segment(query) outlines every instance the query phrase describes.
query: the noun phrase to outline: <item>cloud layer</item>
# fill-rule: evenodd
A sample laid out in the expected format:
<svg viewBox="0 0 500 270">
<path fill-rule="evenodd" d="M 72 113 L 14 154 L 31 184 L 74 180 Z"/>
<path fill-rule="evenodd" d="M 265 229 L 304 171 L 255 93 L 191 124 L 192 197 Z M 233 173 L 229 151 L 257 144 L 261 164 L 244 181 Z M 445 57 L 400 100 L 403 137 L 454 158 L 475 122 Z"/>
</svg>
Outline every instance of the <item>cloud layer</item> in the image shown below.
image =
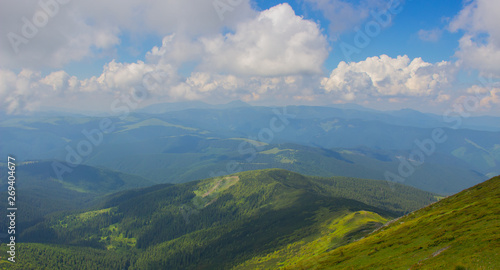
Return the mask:
<svg viewBox="0 0 500 270">
<path fill-rule="evenodd" d="M 421 104 L 444 108 L 480 91 L 480 104 L 494 113 L 500 113 L 498 84 L 481 85 L 477 82 L 459 85 L 456 77 L 461 69 L 478 70 L 483 75 L 500 78 L 500 36 L 497 15 L 500 10 L 500 1 L 480 0 L 467 1 L 460 12 L 449 22 L 448 30 L 462 34 L 456 54 L 457 59 L 432 63 L 405 55 L 384 55 L 369 57 L 362 61 L 349 63 L 341 62 L 332 70 L 326 70 L 323 63 L 340 51 L 331 51 L 342 33 L 352 31 L 370 17 L 370 13 L 387 9 L 387 1 L 363 0 L 351 2 L 340 0 L 307 0 L 304 4 L 322 13 L 329 26 L 329 31 L 320 28 L 320 23 L 297 15 L 289 4 L 280 4 L 265 10 L 256 11 L 249 0 L 191 0 L 187 1 L 167 0 L 124 0 L 96 1 L 43 0 L 34 4 L 21 1 L 9 2 L 9 9 L 0 9 L 0 15 L 4 23 L 0 24 L 0 105 L 2 110 L 12 114 L 38 110 L 44 107 L 65 107 L 72 109 L 109 111 L 112 103 L 140 92 L 148 97 L 139 107 L 152 103 L 197 100 L 219 103 L 238 99 L 257 104 L 326 104 L 351 102 L 379 108 L 402 108 Z M 161 44 L 149 45 L 140 59 L 129 62 L 112 60 L 128 37 L 140 40 L 150 35 L 161 38 Z M 109 59 L 103 66 L 101 74 L 88 78 L 78 78 L 67 73 L 67 64 L 94 61 L 104 55 Z M 419 39 L 439 43 L 443 30 L 431 27 L 418 32 Z"/>
<path fill-rule="evenodd" d="M 444 90 L 450 86 L 451 81 L 454 77 L 454 70 L 453 65 L 448 62 L 442 62 L 434 64 L 425 62 L 420 58 L 416 58 L 411 60 L 406 56 L 401 56 L 394 58 L 385 55 L 378 57 L 372 57 L 356 63 L 349 63 L 341 62 L 336 69 L 333 70 L 329 77 L 322 80 L 321 84 L 325 91 L 346 100 L 365 99 L 372 97 L 387 97 L 391 98 L 404 97 L 419 97 L 439 94 L 439 90 Z"/>
<path fill-rule="evenodd" d="M 173 101 L 201 99 L 211 101 L 234 99 L 242 99 L 248 101 L 274 97 L 284 97 L 291 98 L 298 89 L 302 76 L 321 73 L 323 63 L 328 55 L 328 44 L 315 23 L 296 16 L 289 4 L 282 4 L 261 12 L 253 18 L 239 23 L 234 27 L 234 31 L 225 35 L 217 34 L 195 38 L 184 35 L 173 34 L 165 36 L 161 47 L 154 47 L 146 56 L 146 62 L 124 63 L 113 61 L 105 65 L 100 76 L 82 80 L 70 76 L 64 71 L 55 72 L 43 77 L 32 69 L 26 68 L 17 74 L 7 69 L 0 70 L 0 80 L 5 82 L 0 90 L 6 110 L 10 113 L 17 113 L 27 110 L 35 110 L 41 105 L 52 105 L 64 95 L 91 95 L 104 101 L 140 90 L 146 90 L 148 95 L 158 100 Z M 179 71 L 179 67 L 186 63 L 195 61 L 199 66 L 188 76 L 182 76 Z M 154 85 L 144 86 L 144 79 L 150 74 L 158 75 Z M 301 89 L 308 89 L 307 85 L 300 85 Z"/>
<path fill-rule="evenodd" d="M 460 30 L 466 31 L 459 43 L 459 49 L 455 54 L 463 63 L 465 67 L 479 70 L 484 75 L 491 75 L 500 78 L 500 31 L 498 15 L 500 12 L 500 1 L 494 0 L 474 0 L 468 2 L 461 12 L 453 19 L 449 26 L 450 30 L 456 32 Z"/>
<path fill-rule="evenodd" d="M 232 72 L 243 75 L 250 75 L 271 76 L 310 73 L 320 73 L 324 62 L 328 55 L 326 38 L 321 33 L 317 24 L 295 15 L 293 9 L 287 4 L 280 4 L 259 14 L 254 20 L 238 25 L 234 34 L 220 35 L 214 38 L 208 38 L 201 40 L 207 53 L 203 63 L 205 68 L 213 68 L 223 72 Z"/>
<path fill-rule="evenodd" d="M 34 2 L 14 1 L 9 2 L 8 7 L 0 9 L 0 17 L 2 18 L 0 42 L 0 55 L 2 62 L 0 68 L 22 68 L 61 67 L 71 62 L 81 60 L 86 57 L 90 57 L 102 52 L 113 53 L 113 49 L 120 43 L 121 36 L 125 33 L 142 37 L 153 34 L 162 36 L 178 32 L 190 37 L 202 35 L 219 33 L 222 28 L 233 29 L 235 25 L 254 16 L 256 12 L 251 8 L 248 0 L 232 1 L 235 5 L 223 13 L 222 21 L 212 1 L 198 0 L 179 1 L 175 0 L 153 0 L 145 2 L 138 0 L 102 1 L 94 0 L 82 1 L 60 0 L 43 0 Z"/>
</svg>

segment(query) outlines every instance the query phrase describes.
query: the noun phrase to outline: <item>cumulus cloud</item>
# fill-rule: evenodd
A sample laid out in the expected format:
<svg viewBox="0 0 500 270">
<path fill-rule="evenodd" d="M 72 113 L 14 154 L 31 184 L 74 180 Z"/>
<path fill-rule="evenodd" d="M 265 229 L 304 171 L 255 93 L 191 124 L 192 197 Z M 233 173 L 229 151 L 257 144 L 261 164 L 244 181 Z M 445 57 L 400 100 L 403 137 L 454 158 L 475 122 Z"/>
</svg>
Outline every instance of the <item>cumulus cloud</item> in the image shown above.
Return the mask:
<svg viewBox="0 0 500 270">
<path fill-rule="evenodd" d="M 203 47 L 201 43 L 197 40 L 193 40 L 185 36 L 173 34 L 164 37 L 162 41 L 161 47 L 155 46 L 146 54 L 146 59 L 151 63 L 162 64 L 166 64 L 166 63 L 179 65 L 186 62 L 195 61 L 201 61 L 203 53 Z"/>
<path fill-rule="evenodd" d="M 217 34 L 209 34 L 202 36 L 191 36 L 185 31 L 167 35 L 163 38 L 162 45 L 153 47 L 146 55 L 145 60 L 132 63 L 121 63 L 114 60 L 104 65 L 101 75 L 81 80 L 62 71 L 52 72 L 45 77 L 29 68 L 24 68 L 19 74 L 7 69 L 2 69 L 0 74 L 2 105 L 9 114 L 35 110 L 42 106 L 50 106 L 93 107 L 106 110 L 114 99 L 142 90 L 157 101 L 175 101 L 199 99 L 217 101 L 222 98 L 229 99 L 259 100 L 282 96 L 291 98 L 299 92 L 299 88 L 309 89 L 302 84 L 301 75 L 320 72 L 323 62 L 328 54 L 327 43 L 316 24 L 296 15 L 288 4 L 283 4 L 261 12 L 252 18 L 237 23 L 232 32 L 225 35 Z M 50 67 L 89 55 L 90 47 L 104 49 L 109 48 L 120 42 L 119 33 L 123 27 L 134 27 L 127 25 L 128 20 L 113 17 L 118 15 L 112 11 L 109 20 L 101 18 L 98 11 L 91 19 L 78 21 L 79 29 L 88 29 L 84 32 L 75 31 L 75 35 L 65 41 L 75 45 L 55 46 L 54 51 L 48 52 L 26 50 L 18 57 L 25 57 L 31 53 L 42 55 L 35 62 L 44 58 L 51 58 Z M 183 77 L 178 70 L 186 62 L 194 62 L 200 64 L 189 76 Z M 118 8 L 130 16 L 139 16 L 129 9 L 136 2 L 128 1 Z M 79 7 L 82 14 L 74 14 L 76 18 L 83 18 L 90 6 Z M 66 31 L 75 30 L 74 24 L 61 25 Z M 137 10 L 140 14 L 151 12 L 149 5 L 145 10 Z M 92 25 L 108 25 L 100 30 Z M 47 38 L 42 38 L 36 42 L 50 42 Z M 92 97 L 100 101 L 87 103 Z M 118 21 L 114 26 L 109 25 L 109 21 Z M 222 24 L 215 11 L 217 21 L 217 25 Z M 147 85 L 147 81 L 154 77 L 153 83 Z M 283 96 L 279 91 L 288 91 Z M 31 66 L 25 62 L 21 66 Z M 230 14 L 226 14 L 229 21 Z"/>
<path fill-rule="evenodd" d="M 487 87 L 483 86 L 475 85 L 467 89 L 467 93 L 472 96 L 478 98 L 479 102 L 479 108 L 485 109 L 498 108 L 500 104 L 500 86 L 498 83 L 494 86 Z M 466 98 L 466 96 L 458 97 L 458 101 Z"/>
<path fill-rule="evenodd" d="M 108 53 L 121 42 L 122 34 L 145 35 L 151 34 L 162 36 L 178 32 L 190 37 L 194 37 L 204 34 L 215 34 L 224 28 L 233 29 L 236 24 L 255 16 L 256 12 L 252 9 L 248 0 L 232 1 L 235 5 L 225 12 L 222 21 L 212 1 L 200 0 L 179 1 L 175 0 L 153 0 L 145 2 L 138 0 L 117 0 L 101 1 L 93 0 L 83 1 L 44 0 L 40 1 L 11 1 L 4 3 L 0 13 L 2 20 L 0 27 L 0 55 L 2 59 L 1 68 L 28 68 L 61 67 L 68 63 L 92 56 L 103 51 Z"/>
<path fill-rule="evenodd" d="M 172 102 L 190 100 L 202 100 L 215 103 L 228 100 L 261 101 L 280 99 L 285 100 L 293 100 L 309 91 L 310 82 L 305 82 L 301 75 L 266 77 L 257 76 L 247 77 L 241 77 L 229 74 L 225 75 L 211 72 L 195 71 L 187 77 L 181 76 L 174 66 L 166 64 L 153 64 L 140 61 L 133 63 L 121 63 L 113 61 L 104 66 L 102 75 L 81 80 L 62 71 L 53 72 L 44 77 L 40 73 L 25 68 L 20 73 L 15 73 L 9 70 L 0 70 L 0 105 L 8 114 L 15 114 L 35 111 L 47 107 L 68 108 L 73 110 L 88 111 L 96 110 L 111 113 L 110 105 L 117 100 L 121 100 L 128 97 L 141 96 L 141 104 L 136 105 L 140 107 L 159 102 Z"/>
<path fill-rule="evenodd" d="M 415 104 L 453 102 L 459 95 L 450 88 L 458 66 L 452 62 L 428 63 L 419 58 L 411 59 L 407 56 L 391 57 L 384 55 L 355 63 L 342 62 L 325 78 L 322 69 L 329 52 L 328 43 L 318 24 L 297 16 L 289 4 L 282 4 L 260 12 L 252 10 L 248 0 L 229 1 L 181 0 L 155 0 L 147 1 L 131 0 L 98 2 L 90 0 L 59 5 L 59 10 L 27 43 L 19 43 L 19 53 L 15 53 L 7 37 L 10 32 L 22 35 L 23 17 L 32 20 L 33 14 L 44 10 L 41 6 L 23 1 L 8 3 L 12 8 L 0 10 L 4 23 L 0 25 L 0 107 L 8 113 L 20 113 L 36 110 L 43 106 L 109 111 L 113 102 L 141 91 L 149 97 L 140 106 L 158 102 L 172 102 L 186 100 L 202 100 L 215 103 L 238 99 L 259 104 L 271 103 L 278 100 L 290 104 L 322 104 L 351 101 L 361 104 L 376 103 L 380 106 Z M 452 31 L 465 30 L 457 55 L 463 64 L 490 74 L 498 71 L 500 33 L 489 10 L 497 6 L 493 1 L 478 0 L 469 2 L 449 26 Z M 45 75 L 48 67 L 57 67 L 98 54 L 113 55 L 123 35 L 151 35 L 163 36 L 161 45 L 155 46 L 146 54 L 144 60 L 128 63 L 113 60 L 105 64 L 100 75 L 85 79 L 80 79 L 61 70 Z M 370 17 L 370 10 L 382 10 L 388 2 L 380 0 L 363 0 L 356 4 L 340 0 L 307 0 L 319 9 L 324 8 L 326 17 L 332 24 L 330 29 L 335 35 L 354 27 Z M 482 89 L 481 104 L 489 108 L 499 107 L 498 88 Z M 422 40 L 433 41 L 439 38 L 441 30 L 420 30 L 419 36 Z M 234 3 L 229 9 L 216 10 L 213 3 Z M 60 0 L 42 0 L 43 4 Z"/>
<path fill-rule="evenodd" d="M 466 32 L 459 42 L 459 48 L 456 55 L 462 62 L 465 67 L 479 70 L 484 75 L 492 75 L 500 78 L 500 50 L 500 32 L 498 16 L 500 12 L 500 1 L 494 0 L 474 0 L 468 2 L 456 17 L 450 23 L 449 28 L 453 33 L 463 29 Z"/>
<path fill-rule="evenodd" d="M 233 75 L 227 75 L 213 74 L 205 72 L 195 72 L 185 81 L 189 86 L 203 93 L 212 92 L 216 90 L 227 92 L 235 91 L 245 85 L 244 80 Z"/>
<path fill-rule="evenodd" d="M 242 100 L 250 102 L 272 102 L 278 100 L 285 102 L 300 100 L 312 101 L 316 94 L 311 87 L 319 81 L 316 76 L 293 75 L 268 77 L 256 76 L 240 76 L 201 71 L 196 71 L 185 77 L 181 76 L 172 65 L 146 63 L 140 60 L 135 63 L 121 63 L 113 61 L 104 66 L 102 75 L 81 80 L 62 71 L 53 72 L 44 77 L 41 73 L 26 69 L 18 73 L 7 70 L 0 70 L 0 105 L 9 113 L 16 114 L 39 110 L 48 107 L 66 108 L 82 111 L 98 111 L 112 113 L 111 106 L 116 100 L 145 95 L 138 107 L 159 102 L 171 102 L 191 100 L 201 100 L 214 103 L 231 100 Z"/>
<path fill-rule="evenodd" d="M 192 99 L 194 95 L 190 89 L 185 89 L 175 70 L 169 66 L 152 66 L 140 61 L 130 64 L 117 63 L 113 61 L 105 65 L 103 73 L 99 76 L 81 80 L 62 71 L 53 72 L 44 77 L 39 73 L 25 68 L 17 74 L 9 70 L 0 70 L 0 105 L 8 114 L 17 114 L 30 112 L 42 109 L 42 107 L 66 108 L 83 111 L 90 111 L 95 110 L 109 112 L 112 102 L 125 96 L 137 96 L 139 92 L 141 96 L 150 97 L 150 102 L 156 98 L 164 98 L 172 101 Z"/>
<path fill-rule="evenodd" d="M 451 81 L 453 80 L 456 69 L 453 64 L 445 61 L 439 63 L 433 64 L 425 62 L 420 58 L 410 60 L 408 56 L 399 56 L 395 59 L 385 55 L 378 57 L 370 57 L 363 61 L 350 63 L 341 62 L 336 69 L 333 70 L 329 77 L 322 80 L 321 85 L 326 92 L 337 96 L 343 99 L 350 101 L 357 99 L 365 99 L 369 97 L 385 97 L 388 99 L 398 97 L 421 97 L 435 95 L 439 95 L 440 90 L 450 86 Z"/>
<path fill-rule="evenodd" d="M 20 113 L 37 109 L 40 105 L 60 107 L 69 106 L 73 109 L 90 109 L 89 104 L 97 110 L 109 111 L 111 102 L 124 96 L 131 96 L 138 92 L 145 92 L 148 98 L 140 106 L 158 102 L 171 102 L 187 100 L 203 100 L 209 102 L 216 102 L 238 99 L 259 104 L 271 103 L 277 100 L 287 103 L 304 104 L 309 102 L 325 104 L 328 100 L 339 101 L 354 101 L 361 104 L 369 100 L 378 100 L 377 102 L 399 103 L 408 101 L 408 98 L 430 98 L 442 102 L 450 99 L 450 94 L 443 90 L 448 86 L 453 78 L 455 66 L 447 62 L 431 64 L 419 58 L 411 60 L 406 56 L 394 58 L 384 56 L 368 58 L 364 61 L 348 64 L 342 61 L 327 79 L 317 75 L 292 74 L 272 76 L 243 76 L 207 71 L 194 71 L 188 77 L 183 77 L 174 66 L 161 61 L 149 62 L 123 63 L 112 61 L 104 66 L 102 74 L 88 79 L 79 80 L 63 71 L 54 72 L 44 77 L 38 72 L 23 70 L 18 74 L 4 69 L 0 73 L 0 104 L 10 113 Z M 495 101 L 493 93 L 491 102 Z"/>
<path fill-rule="evenodd" d="M 304 19 L 296 15 L 291 7 L 287 4 L 281 4 L 261 12 L 255 19 L 238 25 L 234 33 L 201 39 L 206 53 L 203 62 L 203 68 L 225 72 L 231 72 L 242 75 L 277 76 L 306 73 L 320 73 L 322 66 L 328 55 L 328 45 L 326 39 L 321 33 L 316 23 Z"/>
<path fill-rule="evenodd" d="M 161 46 L 155 47 L 145 56 L 150 63 L 172 63 L 178 65 L 188 62 L 193 62 L 200 65 L 196 68 L 200 71 L 212 73 L 216 72 L 244 76 L 284 76 L 296 74 L 312 74 L 321 72 L 323 63 L 328 56 L 328 43 L 315 22 L 309 21 L 295 14 L 292 8 L 287 4 L 281 4 L 263 11 L 252 19 L 240 23 L 235 26 L 235 30 L 227 34 L 207 35 L 196 38 L 190 38 L 184 35 L 172 34 L 164 37 Z"/>
<path fill-rule="evenodd" d="M 18 113 L 26 111 L 32 111 L 36 109 L 46 97 L 56 97 L 65 94 L 61 91 L 70 89 L 69 83 L 71 78 L 63 71 L 53 73 L 45 77 L 42 77 L 40 72 L 27 69 L 23 69 L 17 74 L 9 70 L 0 69 L 0 103 L 7 113 Z"/>
</svg>

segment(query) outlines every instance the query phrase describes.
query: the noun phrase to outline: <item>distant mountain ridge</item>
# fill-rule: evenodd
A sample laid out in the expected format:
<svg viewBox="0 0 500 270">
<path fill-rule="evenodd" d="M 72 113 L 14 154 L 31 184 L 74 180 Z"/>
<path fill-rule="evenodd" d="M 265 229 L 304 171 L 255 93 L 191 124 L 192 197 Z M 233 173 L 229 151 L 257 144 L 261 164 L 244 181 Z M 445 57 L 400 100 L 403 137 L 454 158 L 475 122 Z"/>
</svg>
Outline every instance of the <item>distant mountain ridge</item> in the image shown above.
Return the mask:
<svg viewBox="0 0 500 270">
<path fill-rule="evenodd" d="M 83 164 L 101 167 L 146 178 L 156 183 L 176 183 L 205 178 L 225 172 L 229 174 L 234 172 L 270 168 L 281 168 L 309 175 L 326 176 L 339 175 L 374 179 L 388 179 L 387 172 L 395 174 L 401 182 L 426 190 L 444 194 L 452 194 L 485 180 L 500 173 L 500 132 L 450 128 L 435 116 L 410 110 L 391 112 L 366 111 L 328 107 L 294 106 L 276 108 L 253 106 L 239 102 L 227 104 L 227 109 L 220 106 L 208 109 L 189 109 L 181 103 L 176 110 L 158 114 L 131 113 L 125 117 L 88 117 L 78 116 L 37 118 L 33 117 L 13 117 L 0 122 L 0 131 L 4 137 L 0 142 L 0 153 L 6 155 L 14 153 L 19 160 L 53 160 L 68 161 L 69 150 L 76 151 L 78 144 L 90 144 L 89 134 L 103 134 L 101 142 L 81 157 Z M 423 155 L 423 162 L 417 162 L 414 157 L 422 151 L 417 143 L 429 140 L 436 127 L 444 134 L 445 140 Z M 105 134 L 100 131 L 101 121 L 108 121 L 113 128 L 111 132 Z M 286 125 L 272 128 L 279 116 L 284 117 Z M 235 164 L 239 170 L 227 170 L 228 165 Z M 405 165 L 409 173 L 403 171 Z"/>
<path fill-rule="evenodd" d="M 219 104 L 215 105 L 206 103 L 201 101 L 190 101 L 186 102 L 166 103 L 153 104 L 138 110 L 135 112 L 142 113 L 157 114 L 161 114 L 174 111 L 180 111 L 190 109 L 229 109 L 243 107 L 247 107 L 252 106 L 240 100 L 236 100 L 225 104 Z"/>
</svg>

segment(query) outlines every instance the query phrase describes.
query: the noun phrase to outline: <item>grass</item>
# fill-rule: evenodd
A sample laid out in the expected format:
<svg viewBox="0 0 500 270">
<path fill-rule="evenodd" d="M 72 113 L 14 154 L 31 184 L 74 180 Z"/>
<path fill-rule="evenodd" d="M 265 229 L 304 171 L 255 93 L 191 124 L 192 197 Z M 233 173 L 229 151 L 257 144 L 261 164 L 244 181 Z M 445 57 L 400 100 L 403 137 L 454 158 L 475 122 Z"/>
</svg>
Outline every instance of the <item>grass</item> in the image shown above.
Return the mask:
<svg viewBox="0 0 500 270">
<path fill-rule="evenodd" d="M 306 258 L 284 269 L 500 269 L 500 225 L 498 221 L 500 216 L 500 177 L 496 177 L 474 187 L 398 219 L 362 240 L 339 248 L 332 251 Z"/>
<path fill-rule="evenodd" d="M 222 192 L 226 190 L 230 187 L 236 184 L 240 179 L 238 175 L 229 176 L 214 178 L 203 181 L 198 184 L 198 189 L 194 191 L 197 197 L 203 197 L 201 198 L 209 197 L 213 197 Z"/>
<path fill-rule="evenodd" d="M 294 159 L 291 159 L 287 157 L 279 156 L 275 157 L 280 160 L 278 161 L 281 163 L 292 164 L 296 162 L 298 160 Z"/>
<path fill-rule="evenodd" d="M 58 220 L 57 224 L 53 224 L 51 227 L 55 229 L 68 228 L 69 225 L 70 227 L 75 224 L 83 224 L 90 221 L 90 222 L 97 217 L 103 215 L 112 213 L 113 208 L 105 208 L 107 209 L 103 209 L 92 211 L 83 212 L 83 213 L 69 215 L 60 220 Z"/>
<path fill-rule="evenodd" d="M 350 212 L 346 211 L 340 212 L 333 212 L 326 208 L 322 208 L 317 211 L 314 218 L 318 223 L 318 228 L 319 234 L 289 244 L 285 247 L 265 255 L 253 258 L 233 268 L 234 269 L 282 269 L 313 254 L 319 254 L 356 240 L 367 232 L 371 231 L 381 226 L 388 220 L 374 212 L 362 211 Z"/>
<path fill-rule="evenodd" d="M 58 178 L 51 177 L 50 180 L 61 184 L 65 189 L 71 190 L 82 193 L 89 193 L 90 191 L 83 187 L 75 185 L 66 181 L 59 180 Z"/>
<path fill-rule="evenodd" d="M 139 256 L 128 260 L 133 269 L 192 269 L 203 266 L 199 269 L 230 269 L 238 265 L 245 269 L 271 269 L 284 268 L 300 262 L 305 258 L 329 252 L 338 247 L 357 240 L 381 226 L 390 218 L 395 217 L 409 209 L 417 209 L 436 200 L 433 194 L 397 185 L 394 193 L 384 181 L 365 180 L 341 177 L 329 178 L 309 177 L 281 169 L 270 169 L 242 172 L 228 176 L 212 178 L 184 184 L 156 186 L 114 195 L 100 210 L 90 209 L 85 212 L 59 213 L 32 227 L 20 237 L 26 241 L 72 247 L 75 252 L 82 251 L 81 255 L 67 253 L 68 257 L 52 246 L 37 246 L 31 249 L 30 258 L 22 260 L 22 266 L 31 261 L 38 263 L 46 259 L 54 260 L 58 256 L 65 259 L 87 260 L 87 255 L 98 254 L 114 257 L 120 262 L 124 262 L 121 254 L 133 253 Z M 40 248 L 55 255 L 40 256 Z M 124 269 L 109 267 L 101 267 L 98 269 Z M 58 261 L 61 265 L 67 261 Z M 108 257 L 94 258 L 100 260 Z"/>
<path fill-rule="evenodd" d="M 297 152 L 297 150 L 289 149 L 279 149 L 278 147 L 274 147 L 274 148 L 264 151 L 259 152 L 259 154 L 272 154 L 270 155 L 276 154 L 282 152 L 289 151 L 293 152 Z"/>
<path fill-rule="evenodd" d="M 112 209 L 113 208 L 105 208 L 107 209 L 102 209 L 98 210 L 85 212 L 77 215 L 75 217 L 80 221 L 86 221 L 95 218 L 95 217 L 106 213 L 110 213 Z"/>
<path fill-rule="evenodd" d="M 234 186 L 240 179 L 238 175 L 229 176 L 214 178 L 202 181 L 197 185 L 198 189 L 194 191 L 195 197 L 191 200 L 194 206 L 199 209 L 207 206 L 212 203 L 216 200 L 218 195 L 232 186 Z"/>
<path fill-rule="evenodd" d="M 102 242 L 106 243 L 106 250 L 114 250 L 123 249 L 127 250 L 136 246 L 137 241 L 136 238 L 129 238 L 125 237 L 123 232 L 119 228 L 118 224 L 113 224 L 106 228 L 102 229 L 103 233 L 101 237 Z"/>
</svg>

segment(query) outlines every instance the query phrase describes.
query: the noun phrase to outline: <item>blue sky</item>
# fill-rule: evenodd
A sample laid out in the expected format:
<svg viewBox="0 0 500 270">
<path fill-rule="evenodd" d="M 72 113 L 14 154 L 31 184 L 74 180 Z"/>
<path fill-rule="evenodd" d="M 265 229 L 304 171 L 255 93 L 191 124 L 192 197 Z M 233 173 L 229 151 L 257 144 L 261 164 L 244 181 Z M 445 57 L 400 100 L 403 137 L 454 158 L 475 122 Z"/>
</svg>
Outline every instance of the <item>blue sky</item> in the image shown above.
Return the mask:
<svg viewBox="0 0 500 270">
<path fill-rule="evenodd" d="M 112 103 L 121 97 L 140 91 L 148 92 L 148 99 L 139 101 L 138 108 L 160 102 L 202 100 L 211 103 L 223 103 L 239 99 L 255 105 L 288 104 L 325 105 L 344 103 L 356 103 L 370 108 L 394 110 L 408 108 L 437 113 L 443 113 L 472 98 L 476 104 L 473 114 L 500 115 L 500 63 L 499 2 L 494 0 L 440 1 L 332 0 L 268 1 L 230 0 L 149 1 L 147 5 L 138 0 L 116 0 L 79 2 L 66 0 L 45 0 L 40 2 L 27 3 L 9 2 L 2 11 L 0 57 L 5 60 L 0 63 L 2 110 L 16 114 L 56 108 L 64 108 L 79 111 L 109 111 Z M 152 75 L 160 79 L 152 86 L 145 86 L 144 79 Z M 385 24 L 372 14 L 382 14 L 390 16 L 390 24 Z M 390 4 L 400 8 L 396 15 L 390 12 Z"/>
<path fill-rule="evenodd" d="M 360 61 L 372 56 L 384 54 L 394 57 L 405 54 L 412 58 L 420 57 L 429 62 L 436 62 L 453 59 L 454 52 L 453 48 L 457 48 L 461 35 L 457 33 L 452 33 L 445 31 L 448 21 L 459 13 L 463 5 L 460 1 L 452 0 L 444 0 L 442 1 L 412 1 L 404 3 L 403 12 L 393 17 L 393 23 L 390 27 L 384 28 L 380 35 L 372 39 L 371 45 L 352 57 L 352 61 Z M 104 64 L 114 59 L 124 62 L 134 62 L 138 60 L 144 60 L 144 56 L 152 47 L 161 45 L 162 37 L 153 35 L 133 37 L 125 33 L 121 37 L 121 46 L 117 47 L 118 52 L 111 56 L 89 60 L 85 62 L 76 62 L 66 68 L 72 74 L 84 78 L 100 75 Z M 297 15 L 302 16 L 306 19 L 318 22 L 324 34 L 328 35 L 329 22 L 320 11 L 313 9 L 311 5 L 301 1 L 256 1 L 252 3 L 256 9 L 262 11 L 282 3 L 288 3 L 294 10 Z M 339 37 L 337 42 L 331 41 L 332 52 L 325 63 L 326 69 L 334 69 L 340 61 L 347 61 L 343 54 L 335 53 L 340 50 L 338 43 L 342 41 L 351 43 L 356 33 L 354 30 L 348 30 Z M 422 29 L 439 29 L 443 31 L 439 39 L 435 41 L 423 41 L 418 36 L 418 32 Z"/>
</svg>

